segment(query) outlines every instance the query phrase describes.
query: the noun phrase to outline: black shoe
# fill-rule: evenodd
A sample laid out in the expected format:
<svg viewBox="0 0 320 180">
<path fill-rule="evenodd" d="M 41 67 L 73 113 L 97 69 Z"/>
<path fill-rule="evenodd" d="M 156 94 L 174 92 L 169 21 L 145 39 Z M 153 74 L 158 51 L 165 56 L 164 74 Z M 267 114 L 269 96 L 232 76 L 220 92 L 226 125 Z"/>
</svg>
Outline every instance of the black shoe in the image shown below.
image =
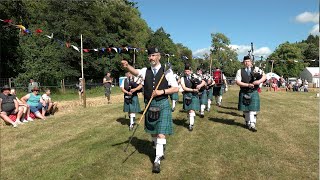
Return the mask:
<svg viewBox="0 0 320 180">
<path fill-rule="evenodd" d="M 249 127 L 249 130 L 253 132 L 257 132 L 257 129 L 254 127 Z"/>
<path fill-rule="evenodd" d="M 200 118 L 204 118 L 204 114 L 200 114 Z"/>
<path fill-rule="evenodd" d="M 154 163 L 153 165 L 152 172 L 155 173 L 160 173 L 160 164 L 158 163 Z"/>
<path fill-rule="evenodd" d="M 156 143 L 153 141 L 151 141 L 151 145 L 155 150 L 156 148 Z"/>
<path fill-rule="evenodd" d="M 175 108 L 172 108 L 172 112 L 176 111 L 175 110 Z"/>
<path fill-rule="evenodd" d="M 164 154 L 160 159 L 160 160 L 164 160 L 165 158 Z"/>
<path fill-rule="evenodd" d="M 189 131 L 193 131 L 193 125 L 192 125 L 190 126 L 189 127 Z"/>
<path fill-rule="evenodd" d="M 132 131 L 134 127 L 134 125 L 130 125 L 129 127 L 129 131 Z"/>
</svg>

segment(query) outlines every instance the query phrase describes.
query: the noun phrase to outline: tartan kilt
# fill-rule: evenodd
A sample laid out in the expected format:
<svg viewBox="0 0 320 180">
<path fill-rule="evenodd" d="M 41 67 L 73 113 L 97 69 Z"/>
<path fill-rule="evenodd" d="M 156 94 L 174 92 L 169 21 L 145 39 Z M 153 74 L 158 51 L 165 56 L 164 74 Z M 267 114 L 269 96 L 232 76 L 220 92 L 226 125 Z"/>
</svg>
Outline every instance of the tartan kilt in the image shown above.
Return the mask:
<svg viewBox="0 0 320 180">
<path fill-rule="evenodd" d="M 251 97 L 251 103 L 248 105 L 244 105 L 243 102 L 243 95 L 246 94 L 242 91 L 239 92 L 239 93 L 238 110 L 241 111 L 260 111 L 260 98 L 258 93 L 257 90 L 252 91 L 254 92 L 248 93 Z"/>
<path fill-rule="evenodd" d="M 213 100 L 213 87 L 212 87 L 208 89 L 207 92 L 207 99 Z"/>
<path fill-rule="evenodd" d="M 191 110 L 198 111 L 200 110 L 200 105 L 199 96 L 196 94 L 194 95 L 190 92 L 186 93 L 183 93 L 183 109 L 187 111 Z M 192 97 L 192 101 L 190 105 L 188 106 L 187 104 L 186 106 L 185 99 L 186 96 L 191 97 Z"/>
<path fill-rule="evenodd" d="M 127 112 L 134 113 L 141 112 L 140 104 L 139 101 L 138 96 L 132 96 L 132 103 L 128 104 L 124 101 L 126 100 L 124 100 L 123 112 Z"/>
<path fill-rule="evenodd" d="M 200 104 L 203 105 L 207 105 L 208 103 L 207 93 L 206 90 L 204 90 L 201 95 L 200 97 L 199 95 L 200 100 Z"/>
<path fill-rule="evenodd" d="M 171 100 L 176 100 L 177 102 L 179 98 L 178 93 L 174 93 L 169 95 Z"/>
<path fill-rule="evenodd" d="M 222 86 L 216 87 L 214 85 L 213 90 L 213 96 L 222 96 L 223 94 L 224 88 L 223 84 Z"/>
<path fill-rule="evenodd" d="M 162 100 L 156 101 L 157 100 L 152 100 L 149 107 L 160 107 L 160 114 L 159 119 L 155 121 L 150 119 L 148 115 L 148 111 L 146 111 L 145 118 L 145 130 L 147 133 L 154 134 L 169 134 L 169 135 L 173 134 L 173 129 L 172 112 L 170 104 L 167 98 Z M 145 101 L 146 106 L 148 102 Z"/>
</svg>

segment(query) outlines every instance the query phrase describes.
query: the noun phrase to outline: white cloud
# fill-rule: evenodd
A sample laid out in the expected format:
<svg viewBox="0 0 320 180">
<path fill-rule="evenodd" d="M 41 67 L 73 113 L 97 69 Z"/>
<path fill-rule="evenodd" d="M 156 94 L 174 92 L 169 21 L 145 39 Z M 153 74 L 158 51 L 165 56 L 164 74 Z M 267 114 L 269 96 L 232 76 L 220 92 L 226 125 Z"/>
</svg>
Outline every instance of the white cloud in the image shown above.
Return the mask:
<svg viewBox="0 0 320 180">
<path fill-rule="evenodd" d="M 251 46 L 249 45 L 230 45 L 231 48 L 235 50 L 238 54 L 238 58 L 239 56 L 240 58 L 248 54 L 248 52 L 251 48 Z M 255 57 L 258 57 L 263 56 L 265 58 L 271 54 L 272 52 L 270 48 L 268 47 L 259 47 L 261 48 L 254 49 L 254 53 Z M 199 57 L 198 56 L 202 58 L 205 53 L 209 54 L 210 50 L 210 47 L 205 48 L 199 49 L 193 52 L 193 56 L 195 57 Z"/>
<path fill-rule="evenodd" d="M 296 16 L 295 20 L 300 23 L 309 23 L 307 22 L 319 23 L 319 13 L 305 12 L 302 13 Z"/>
<path fill-rule="evenodd" d="M 319 35 L 320 34 L 319 31 L 319 24 L 315 24 L 317 25 L 314 25 L 310 32 L 310 34 L 315 35 Z"/>
<path fill-rule="evenodd" d="M 199 49 L 193 52 L 193 56 L 196 57 L 204 58 L 203 57 L 203 56 L 206 52 L 208 55 L 210 51 L 210 47 L 205 48 Z"/>
</svg>

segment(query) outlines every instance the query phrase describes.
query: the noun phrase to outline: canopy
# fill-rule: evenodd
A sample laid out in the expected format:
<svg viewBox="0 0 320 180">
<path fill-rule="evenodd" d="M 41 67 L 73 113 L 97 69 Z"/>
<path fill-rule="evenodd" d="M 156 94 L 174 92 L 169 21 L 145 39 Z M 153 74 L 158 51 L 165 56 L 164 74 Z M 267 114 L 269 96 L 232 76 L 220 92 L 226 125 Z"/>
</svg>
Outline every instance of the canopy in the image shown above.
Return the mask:
<svg viewBox="0 0 320 180">
<path fill-rule="evenodd" d="M 270 72 L 271 73 L 267 73 L 266 76 L 267 80 L 268 80 L 272 78 L 276 78 L 278 81 L 280 78 L 280 76 L 274 73 Z"/>
</svg>

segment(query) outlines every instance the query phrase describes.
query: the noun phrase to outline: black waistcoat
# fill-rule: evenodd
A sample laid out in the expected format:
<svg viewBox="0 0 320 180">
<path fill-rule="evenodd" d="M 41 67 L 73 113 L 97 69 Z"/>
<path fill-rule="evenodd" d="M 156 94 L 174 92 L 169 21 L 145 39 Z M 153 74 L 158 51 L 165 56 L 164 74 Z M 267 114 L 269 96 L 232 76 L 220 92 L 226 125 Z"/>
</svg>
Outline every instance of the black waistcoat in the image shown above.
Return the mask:
<svg viewBox="0 0 320 180">
<path fill-rule="evenodd" d="M 132 84 L 135 82 L 129 81 L 128 83 L 128 79 L 125 79 L 124 82 L 124 88 L 126 91 L 130 91 L 132 89 L 137 87 Z M 135 92 L 131 95 L 136 96 L 137 94 L 137 92 Z M 126 92 L 125 95 L 127 95 Z"/>
<path fill-rule="evenodd" d="M 255 81 L 253 73 L 254 68 L 252 66 L 251 69 L 250 75 L 248 75 L 245 69 L 247 68 L 241 68 L 241 78 L 242 78 L 241 82 L 248 83 L 253 83 L 254 79 Z M 248 91 L 257 90 L 259 86 L 257 84 L 256 86 L 255 84 L 254 89 L 251 89 L 247 87 L 241 87 L 240 89 L 243 91 Z"/>
<path fill-rule="evenodd" d="M 192 86 L 193 86 L 191 81 L 186 78 L 188 77 L 184 77 L 184 82 L 186 87 L 188 88 L 192 88 Z"/>
<path fill-rule="evenodd" d="M 162 65 L 155 77 L 151 68 L 147 68 L 144 83 L 144 97 L 147 101 L 148 100 L 151 98 L 153 90 L 155 89 L 162 75 L 163 73 L 164 75 L 164 68 Z M 158 88 L 158 90 L 168 89 L 168 82 L 165 77 L 164 77 L 161 83 Z M 158 101 L 163 99 L 168 98 L 168 95 L 163 95 L 153 98 Z"/>
</svg>

